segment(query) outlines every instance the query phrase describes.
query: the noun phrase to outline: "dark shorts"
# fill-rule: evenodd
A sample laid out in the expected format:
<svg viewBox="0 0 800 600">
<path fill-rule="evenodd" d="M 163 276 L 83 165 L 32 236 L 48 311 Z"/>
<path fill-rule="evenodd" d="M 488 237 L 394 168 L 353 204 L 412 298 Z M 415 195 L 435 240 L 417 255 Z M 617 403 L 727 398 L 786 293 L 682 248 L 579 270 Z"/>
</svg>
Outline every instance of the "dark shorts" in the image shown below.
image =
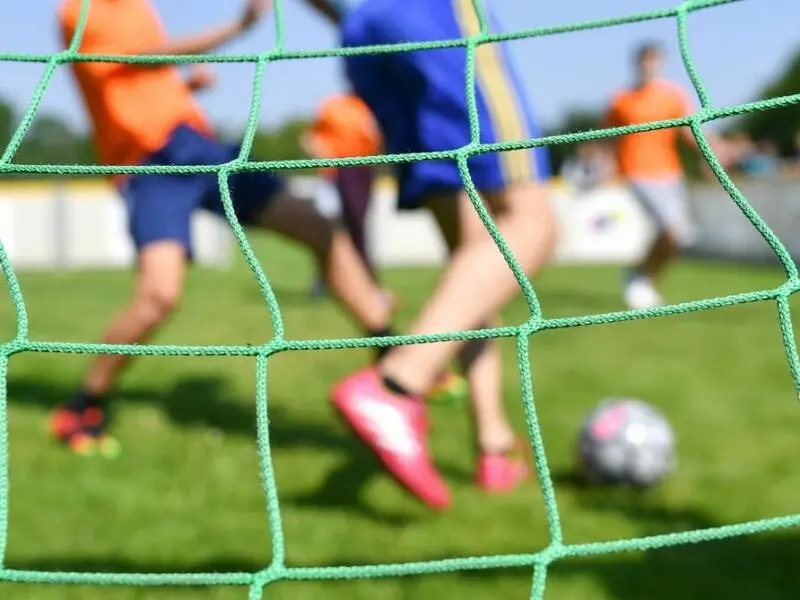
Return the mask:
<svg viewBox="0 0 800 600">
<path fill-rule="evenodd" d="M 159 241 L 174 240 L 184 245 L 188 255 L 192 256 L 191 218 L 195 210 L 202 209 L 224 217 L 224 212 L 217 174 L 136 175 L 128 178 L 119 187 L 127 207 L 130 233 L 138 253 L 147 244 Z M 235 159 L 240 151 L 238 147 L 224 144 L 187 126 L 181 126 L 174 130 L 167 143 L 145 161 L 144 165 L 182 166 L 223 164 Z M 232 202 L 237 217 L 242 225 L 252 224 L 272 198 L 283 189 L 282 179 L 273 173 L 260 172 L 235 174 L 229 180 Z"/>
<path fill-rule="evenodd" d="M 470 143 L 470 132 L 466 94 L 467 49 L 457 47 L 427 51 L 403 52 L 349 56 L 345 59 L 347 75 L 354 90 L 370 108 L 380 124 L 387 153 L 453 151 Z M 479 25 L 471 0 L 365 0 L 346 15 L 342 27 L 342 45 L 348 47 L 457 39 L 477 34 Z M 517 141 L 538 137 L 540 133 L 529 103 L 522 92 L 520 82 L 507 56 L 506 44 L 482 45 L 477 53 L 475 65 L 477 108 L 481 143 Z M 482 191 L 498 191 L 510 185 L 545 178 L 550 174 L 546 148 L 532 150 L 478 155 L 469 160 L 468 167 L 475 186 Z M 462 180 L 455 161 L 425 160 L 399 166 L 397 170 L 399 185 L 399 208 L 417 208 L 428 193 L 463 188 Z"/>
</svg>

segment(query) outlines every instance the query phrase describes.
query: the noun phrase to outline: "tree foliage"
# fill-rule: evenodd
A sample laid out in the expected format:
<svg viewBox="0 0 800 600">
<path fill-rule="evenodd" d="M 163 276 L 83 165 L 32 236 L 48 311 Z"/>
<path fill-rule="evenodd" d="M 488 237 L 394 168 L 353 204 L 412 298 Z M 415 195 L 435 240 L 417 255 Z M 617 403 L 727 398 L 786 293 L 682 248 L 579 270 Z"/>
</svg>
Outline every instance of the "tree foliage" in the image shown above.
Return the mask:
<svg viewBox="0 0 800 600">
<path fill-rule="evenodd" d="M 598 111 L 582 108 L 568 109 L 560 124 L 545 131 L 546 136 L 569 134 L 600 128 L 603 115 Z M 576 144 L 556 144 L 549 147 L 550 162 L 553 173 L 558 173 L 566 159 L 575 153 Z"/>
<path fill-rule="evenodd" d="M 795 149 L 794 139 L 800 129 L 800 104 L 794 104 L 778 109 L 749 113 L 739 120 L 736 128 L 746 133 L 753 139 L 770 141 L 775 144 L 782 155 L 788 156 L 794 153 Z M 800 47 L 786 66 L 782 73 L 766 86 L 758 96 L 763 99 L 800 93 Z"/>
<path fill-rule="evenodd" d="M 31 124 L 14 156 L 13 161 L 18 164 L 89 165 L 98 163 L 91 139 L 85 132 L 77 130 L 58 114 L 40 112 Z M 252 155 L 255 160 L 272 160 L 297 159 L 305 156 L 300 145 L 300 134 L 309 125 L 301 119 L 295 119 L 271 130 L 263 129 L 258 131 L 254 140 Z M 6 147 L 20 121 L 20 115 L 9 102 L 0 98 L 0 145 Z M 241 132 L 226 136 L 235 139 Z"/>
<path fill-rule="evenodd" d="M 21 164 L 96 164 L 97 160 L 90 140 L 84 132 L 76 130 L 58 114 L 41 113 L 36 116 L 14 158 L 14 162 Z M 746 132 L 753 139 L 773 142 L 782 154 L 789 155 L 795 152 L 795 138 L 800 129 L 800 103 L 779 109 L 751 113 L 736 120 L 735 130 Z M 259 130 L 254 138 L 252 157 L 258 160 L 296 159 L 305 157 L 300 142 L 301 133 L 309 125 L 305 119 L 293 119 L 276 128 Z M 567 110 L 559 124 L 546 130 L 545 135 L 575 133 L 600 127 L 602 114 L 597 110 L 577 107 Z M 766 98 L 800 93 L 800 47 L 782 73 L 762 90 L 758 97 Z M 0 98 L 0 144 L 7 144 L 19 123 L 20 115 L 10 103 Z M 574 153 L 576 146 L 572 144 L 557 144 L 549 148 L 553 171 L 557 173 L 567 158 Z M 695 151 L 681 147 L 681 157 L 690 176 L 700 174 L 700 159 Z"/>
</svg>

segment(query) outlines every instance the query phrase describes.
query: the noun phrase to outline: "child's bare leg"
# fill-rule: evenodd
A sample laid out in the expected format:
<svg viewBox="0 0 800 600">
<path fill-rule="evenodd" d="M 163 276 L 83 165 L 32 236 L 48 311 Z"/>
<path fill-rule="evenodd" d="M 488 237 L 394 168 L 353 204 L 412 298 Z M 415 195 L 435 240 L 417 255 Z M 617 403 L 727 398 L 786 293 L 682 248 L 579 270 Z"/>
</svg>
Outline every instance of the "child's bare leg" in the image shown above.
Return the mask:
<svg viewBox="0 0 800 600">
<path fill-rule="evenodd" d="M 516 442 L 516 435 L 510 423 L 504 407 L 502 388 L 502 371 L 500 347 L 496 340 L 474 340 L 464 345 L 459 354 L 459 362 L 469 384 L 471 406 L 476 439 L 479 451 L 489 453 L 501 453 L 510 450 Z M 493 319 L 486 327 L 496 327 L 499 319 Z"/>
<path fill-rule="evenodd" d="M 149 244 L 139 254 L 136 289 L 130 302 L 114 319 L 102 339 L 103 343 L 121 345 L 143 343 L 160 328 L 172 313 L 180 300 L 186 267 L 186 250 L 180 242 L 166 240 Z M 84 393 L 97 398 L 103 398 L 112 391 L 123 368 L 130 363 L 132 357 L 121 355 L 109 355 L 103 354 L 93 357 L 83 385 Z"/>
<path fill-rule="evenodd" d="M 474 427 L 478 449 L 483 452 L 504 452 L 514 444 L 515 436 L 504 411 L 502 391 L 502 370 L 500 349 L 495 340 L 472 340 L 461 347 L 458 356 L 459 365 L 468 383 Z M 461 243 L 476 241 L 489 235 L 473 208 L 462 204 L 456 195 L 449 200 L 444 199 L 432 211 L 450 253 L 455 252 Z M 484 328 L 498 327 L 500 319 L 496 316 L 485 323 Z"/>
<path fill-rule="evenodd" d="M 391 318 L 391 311 L 375 281 L 370 274 L 347 232 L 338 228 L 321 214 L 311 203 L 300 201 L 286 194 L 270 201 L 264 213 L 259 220 L 259 225 L 306 247 L 314 256 L 329 288 L 334 295 L 350 313 L 364 330 L 371 333 L 380 332 L 388 328 Z"/>
<path fill-rule="evenodd" d="M 429 204 L 439 223 L 458 222 L 461 236 L 439 286 L 411 329 L 414 334 L 452 332 L 473 328 L 489 319 L 518 292 L 519 286 L 503 257 L 480 221 L 466 194 L 461 194 L 457 206 L 446 198 L 431 200 Z M 544 187 L 532 183 L 512 187 L 497 196 L 486 196 L 485 201 L 495 215 L 494 220 L 503 237 L 526 273 L 536 272 L 548 258 L 555 240 L 555 222 Z M 380 364 L 383 375 L 409 393 L 422 396 L 433 386 L 450 358 L 458 352 L 459 342 L 400 346 L 388 354 Z M 444 225 L 443 232 L 451 229 Z M 454 215 L 453 206 L 459 208 Z"/>
</svg>

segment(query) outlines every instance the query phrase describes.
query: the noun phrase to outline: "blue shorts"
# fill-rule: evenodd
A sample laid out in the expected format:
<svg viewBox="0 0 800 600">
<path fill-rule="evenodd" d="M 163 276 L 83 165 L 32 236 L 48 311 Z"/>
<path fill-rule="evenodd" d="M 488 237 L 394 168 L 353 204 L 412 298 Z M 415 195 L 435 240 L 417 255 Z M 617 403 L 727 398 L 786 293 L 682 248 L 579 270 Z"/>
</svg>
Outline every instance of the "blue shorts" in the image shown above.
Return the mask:
<svg viewBox="0 0 800 600">
<path fill-rule="evenodd" d="M 138 253 L 146 245 L 157 241 L 174 240 L 184 244 L 188 256 L 192 256 L 191 217 L 196 209 L 203 209 L 224 217 L 224 213 L 217 175 L 212 173 L 184 175 L 134 175 L 125 180 L 119 187 L 128 211 L 130 233 Z M 174 130 L 166 144 L 144 161 L 145 165 L 179 166 L 224 164 L 238 157 L 239 148 L 226 145 L 187 126 L 180 126 Z M 252 224 L 268 203 L 283 187 L 281 179 L 273 173 L 259 172 L 234 174 L 229 180 L 232 202 L 238 219 L 242 225 Z"/>
<path fill-rule="evenodd" d="M 470 138 L 466 93 L 466 48 L 456 48 L 353 56 L 345 58 L 346 72 L 354 91 L 368 104 L 380 124 L 387 153 L 451 151 L 469 144 Z M 456 39 L 478 34 L 478 22 L 471 0 L 365 0 L 344 16 L 342 28 L 342 45 L 347 47 Z M 482 45 L 476 53 L 475 71 L 477 104 L 481 143 L 525 140 L 540 136 L 516 74 L 511 67 L 504 44 Z M 499 191 L 512 184 L 545 178 L 550 173 L 546 148 L 532 150 L 478 155 L 470 159 L 468 166 L 474 185 L 483 192 Z M 460 189 L 463 185 L 455 161 L 426 161 L 398 165 L 399 208 L 417 208 L 431 193 Z"/>
</svg>

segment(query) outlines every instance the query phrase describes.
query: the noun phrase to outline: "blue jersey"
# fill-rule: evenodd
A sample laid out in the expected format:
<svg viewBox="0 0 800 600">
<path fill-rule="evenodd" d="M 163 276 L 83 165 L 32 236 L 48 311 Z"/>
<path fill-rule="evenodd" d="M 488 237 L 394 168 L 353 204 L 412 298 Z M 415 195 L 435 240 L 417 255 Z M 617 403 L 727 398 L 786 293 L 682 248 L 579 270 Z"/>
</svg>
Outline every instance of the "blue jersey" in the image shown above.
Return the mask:
<svg viewBox="0 0 800 600">
<path fill-rule="evenodd" d="M 345 60 L 347 74 L 353 89 L 368 105 L 381 126 L 386 152 L 393 153 L 453 151 L 471 144 L 468 107 L 466 96 L 466 51 L 461 47 L 424 52 L 405 52 L 348 56 Z M 471 0 L 356 0 L 344 14 L 341 42 L 347 47 L 456 39 L 479 34 L 479 23 Z M 516 73 L 510 63 L 505 44 L 486 44 L 476 52 L 475 62 L 477 113 L 481 144 L 524 140 L 538 137 L 540 133 Z M 530 151 L 477 154 L 467 161 L 472 182 L 482 192 L 500 191 L 511 185 L 548 177 L 547 149 L 541 147 Z M 399 208 L 416 208 L 441 191 L 463 189 L 464 183 L 455 161 L 423 160 L 397 166 L 400 188 Z"/>
</svg>

